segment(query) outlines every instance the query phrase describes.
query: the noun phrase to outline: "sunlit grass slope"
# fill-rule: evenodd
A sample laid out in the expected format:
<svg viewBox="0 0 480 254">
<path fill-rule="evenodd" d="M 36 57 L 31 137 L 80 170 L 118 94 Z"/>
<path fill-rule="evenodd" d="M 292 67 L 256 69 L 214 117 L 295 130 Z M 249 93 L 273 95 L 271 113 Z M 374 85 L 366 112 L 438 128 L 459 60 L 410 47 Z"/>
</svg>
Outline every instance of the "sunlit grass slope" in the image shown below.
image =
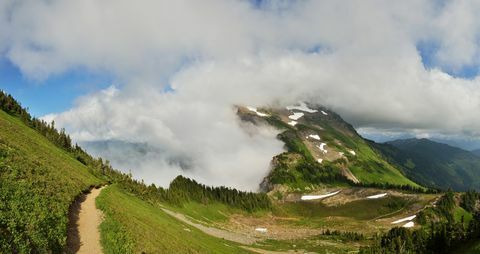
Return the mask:
<svg viewBox="0 0 480 254">
<path fill-rule="evenodd" d="M 239 247 L 234 243 L 207 235 L 195 228 L 182 223 L 164 212 L 158 206 L 154 206 L 126 192 L 116 185 L 112 185 L 103 190 L 97 200 L 97 206 L 104 211 L 105 219 L 101 226 L 102 244 L 106 253 L 220 253 L 248 253 L 248 251 Z"/>
<path fill-rule="evenodd" d="M 98 185 L 102 182 L 92 175 L 84 165 L 56 146 L 34 130 L 23 124 L 18 118 L 11 116 L 0 109 L 0 253 L 10 253 L 14 252 L 27 253 L 35 252 L 44 254 L 51 250 L 55 253 L 61 252 L 66 243 L 68 216 L 68 208 L 76 196 L 93 185 Z"/>
</svg>

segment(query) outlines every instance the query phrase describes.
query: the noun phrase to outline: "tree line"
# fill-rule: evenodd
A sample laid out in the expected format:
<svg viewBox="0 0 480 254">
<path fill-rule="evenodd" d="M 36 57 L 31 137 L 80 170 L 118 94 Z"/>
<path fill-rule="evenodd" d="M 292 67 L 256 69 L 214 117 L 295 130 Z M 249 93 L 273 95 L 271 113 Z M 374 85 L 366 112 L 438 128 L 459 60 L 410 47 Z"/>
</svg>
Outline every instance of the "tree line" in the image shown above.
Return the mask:
<svg viewBox="0 0 480 254">
<path fill-rule="evenodd" d="M 472 210 L 473 216 L 469 223 L 465 222 L 463 216 L 459 221 L 455 221 L 454 215 L 454 211 L 456 207 L 454 191 L 449 190 L 441 197 L 435 206 L 424 210 L 419 215 L 417 221 L 424 225 L 419 229 L 414 230 L 396 227 L 391 229 L 385 234 L 375 239 L 374 244 L 360 249 L 360 254 L 395 253 L 399 254 L 408 253 L 424 253 L 428 254 L 447 253 L 454 253 L 460 248 L 471 242 L 478 241 L 480 234 L 480 213 L 476 210 Z M 472 197 L 472 194 L 463 194 L 462 200 L 466 196 Z M 473 202 L 478 202 L 478 195 L 474 195 L 477 199 Z"/>
<path fill-rule="evenodd" d="M 133 179 L 131 174 L 126 174 L 112 168 L 108 160 L 104 160 L 101 158 L 94 158 L 85 151 L 78 144 L 73 144 L 71 139 L 64 129 L 56 130 L 54 122 L 48 123 L 46 121 L 33 117 L 28 113 L 28 109 L 22 107 L 21 104 L 10 95 L 0 90 L 0 109 L 9 114 L 17 117 L 28 126 L 35 130 L 57 146 L 70 154 L 80 162 L 88 167 L 91 173 L 112 183 L 118 183 L 125 189 L 129 190 L 140 197 L 149 201 L 161 201 L 180 206 L 186 202 L 192 201 L 196 202 L 205 203 L 216 201 L 230 206 L 248 211 L 252 211 L 260 209 L 269 209 L 271 205 L 269 198 L 263 193 L 243 192 L 232 188 L 224 187 L 211 187 L 200 184 L 193 180 L 180 176 L 173 180 L 168 189 L 152 185 L 148 186 L 142 181 L 138 181 Z"/>
<path fill-rule="evenodd" d="M 461 222 L 431 222 L 430 226 L 426 229 L 423 227 L 416 230 L 412 230 L 405 228 L 395 227 L 379 238 L 375 243 L 370 246 L 361 248 L 359 254 L 366 254 L 395 253 L 399 254 L 414 253 L 437 254 L 446 253 L 453 253 L 467 243 L 477 240 L 480 236 L 480 213 L 476 213 L 473 218 L 467 226 Z"/>
<path fill-rule="evenodd" d="M 270 200 L 265 193 L 244 192 L 236 189 L 222 186 L 218 187 L 213 187 L 198 183 L 194 180 L 179 175 L 172 181 L 167 189 L 153 185 L 146 186 L 142 181 L 135 180 L 130 177 L 124 177 L 120 182 L 122 187 L 131 192 L 136 194 L 151 203 L 164 202 L 180 207 L 187 202 L 194 202 L 206 204 L 217 202 L 236 208 L 251 212 L 258 210 L 270 209 L 272 205 Z"/>
</svg>

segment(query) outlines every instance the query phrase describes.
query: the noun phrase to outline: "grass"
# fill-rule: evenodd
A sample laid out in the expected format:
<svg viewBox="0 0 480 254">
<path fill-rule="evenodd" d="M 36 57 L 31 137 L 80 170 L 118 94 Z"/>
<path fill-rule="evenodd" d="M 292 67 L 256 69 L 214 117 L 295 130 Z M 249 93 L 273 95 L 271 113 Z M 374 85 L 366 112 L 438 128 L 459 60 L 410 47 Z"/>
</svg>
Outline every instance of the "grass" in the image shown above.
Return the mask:
<svg viewBox="0 0 480 254">
<path fill-rule="evenodd" d="M 327 143 L 328 147 L 333 148 L 338 152 L 343 152 L 347 159 L 345 164 L 338 167 L 346 166 L 362 183 L 375 183 L 399 185 L 410 185 L 416 187 L 421 187 L 403 175 L 401 171 L 389 163 L 364 140 L 342 124 L 341 120 L 332 121 L 324 120 L 321 118 L 312 118 L 305 123 L 296 125 L 297 129 L 289 128 L 278 136 L 284 142 L 290 153 L 296 153 L 302 155 L 307 162 L 316 164 L 311 152 L 299 137 L 303 135 L 304 132 L 308 133 L 317 132 L 321 137 L 323 142 Z M 283 183 L 293 188 L 297 188 L 308 185 L 309 181 L 303 181 L 302 173 L 295 170 L 288 170 L 284 172 L 275 172 L 275 168 L 273 173 L 277 173 L 276 180 L 280 176 Z M 350 150 L 355 151 L 356 155 L 350 155 Z M 279 127 L 278 122 L 273 122 L 272 125 Z M 345 162 L 339 161 L 339 165 Z M 321 128 L 316 127 L 321 125 Z M 331 182 L 330 180 L 325 182 Z"/>
<path fill-rule="evenodd" d="M 97 206 L 104 211 L 105 219 L 101 226 L 102 243 L 105 253 L 139 253 L 143 252 L 148 253 L 248 253 L 248 251 L 239 247 L 237 244 L 207 235 L 195 228 L 181 222 L 163 212 L 159 207 L 148 203 L 128 193 L 115 184 L 104 189 L 97 199 Z M 124 248 L 118 244 L 114 236 L 120 236 L 129 245 Z"/>
<path fill-rule="evenodd" d="M 456 206 L 454 210 L 454 218 L 456 222 L 461 222 L 463 217 L 464 224 L 467 226 L 470 221 L 472 220 L 473 216 L 473 215 L 462 208 L 463 207 Z"/>
<path fill-rule="evenodd" d="M 343 127 L 333 126 L 328 123 L 323 123 L 322 126 L 324 130 L 321 134 L 322 138 L 327 141 L 328 146 L 334 146 L 339 150 L 344 152 L 349 159 L 349 168 L 352 172 L 361 182 L 368 183 L 388 183 L 396 185 L 409 185 L 419 187 L 419 185 L 415 183 L 402 174 L 400 171 L 389 163 L 379 154 L 366 143 L 361 137 L 354 133 L 347 135 L 349 130 L 342 131 Z M 352 149 L 356 152 L 356 156 L 351 156 L 348 152 L 346 148 Z M 335 140 L 341 141 L 342 145 L 338 145 Z"/>
<path fill-rule="evenodd" d="M 411 203 L 411 201 L 398 197 L 390 196 L 382 199 L 364 200 L 358 200 L 350 202 L 349 203 L 336 206 L 328 206 L 318 202 L 304 202 L 286 203 L 280 206 L 277 206 L 273 213 L 281 216 L 292 215 L 298 216 L 302 218 L 301 223 L 309 224 L 310 219 L 318 219 L 332 216 L 352 218 L 358 220 L 369 220 L 397 211 Z"/>
<path fill-rule="evenodd" d="M 337 237 L 333 236 L 326 236 L 321 235 L 305 239 L 285 240 L 277 240 L 269 239 L 262 242 L 256 244 L 254 247 L 272 251 L 279 251 L 297 253 L 304 253 L 304 251 L 322 254 L 335 253 L 355 253 L 358 251 L 360 244 L 364 244 L 365 241 L 357 242 L 346 241 Z"/>
<path fill-rule="evenodd" d="M 91 186 L 101 184 L 102 181 L 93 176 L 85 166 L 64 151 L 60 149 L 34 130 L 26 126 L 18 119 L 7 114 L 0 109 L 0 201 L 0 252 L 14 252 L 27 253 L 34 252 L 45 253 L 49 251 L 60 252 L 65 248 L 68 217 L 68 209 L 75 197 Z"/>
<path fill-rule="evenodd" d="M 181 213 L 196 220 L 205 224 L 220 223 L 228 222 L 230 215 L 235 214 L 240 214 L 259 217 L 265 215 L 268 211 L 258 211 L 250 213 L 243 210 L 231 207 L 227 205 L 216 202 L 211 202 L 207 204 L 203 204 L 195 202 L 190 202 L 183 204 L 182 208 L 175 206 L 163 205 L 170 210 Z"/>
<path fill-rule="evenodd" d="M 480 241 L 476 240 L 477 241 L 473 241 L 466 244 L 461 248 L 458 250 L 457 251 L 458 254 L 476 254 L 480 253 Z"/>
</svg>

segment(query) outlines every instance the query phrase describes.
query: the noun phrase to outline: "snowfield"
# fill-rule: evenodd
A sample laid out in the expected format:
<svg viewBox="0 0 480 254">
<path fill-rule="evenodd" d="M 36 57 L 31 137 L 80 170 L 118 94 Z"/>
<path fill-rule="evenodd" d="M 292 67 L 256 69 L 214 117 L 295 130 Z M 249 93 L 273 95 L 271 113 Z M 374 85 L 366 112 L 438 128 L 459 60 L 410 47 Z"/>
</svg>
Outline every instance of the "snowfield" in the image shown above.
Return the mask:
<svg viewBox="0 0 480 254">
<path fill-rule="evenodd" d="M 301 200 L 312 200 L 321 199 L 333 196 L 339 193 L 340 191 L 341 190 L 334 192 L 322 195 L 305 195 L 301 197 Z"/>
<path fill-rule="evenodd" d="M 257 108 L 249 106 L 247 106 L 247 109 L 255 113 L 259 116 L 264 117 L 268 116 L 268 114 L 262 113 L 257 111 Z"/>
<path fill-rule="evenodd" d="M 297 120 L 304 116 L 304 113 L 298 113 L 296 112 L 291 115 L 287 117 L 291 119 L 293 120 Z"/>
<path fill-rule="evenodd" d="M 327 151 L 324 147 L 326 146 L 326 143 L 321 143 L 320 146 L 316 146 L 325 154 L 327 153 Z"/>
<path fill-rule="evenodd" d="M 291 121 L 287 123 L 290 124 L 288 125 L 294 126 L 298 123 L 295 121 Z"/>
<path fill-rule="evenodd" d="M 383 194 L 371 195 L 373 196 L 368 196 L 367 199 L 376 199 L 385 197 L 387 194 L 388 193 L 381 193 Z"/>
<path fill-rule="evenodd" d="M 410 228 L 414 226 L 414 222 L 409 222 L 405 224 L 401 227 Z"/>
<path fill-rule="evenodd" d="M 310 138 L 312 138 L 318 140 L 320 140 L 321 139 L 319 135 L 309 135 L 308 134 L 307 139 Z"/>
<path fill-rule="evenodd" d="M 321 113 L 324 115 L 328 115 L 328 113 L 322 110 Z"/>
<path fill-rule="evenodd" d="M 406 218 L 400 219 L 396 221 L 392 222 L 392 224 L 397 224 L 402 222 L 414 220 L 413 219 L 417 216 L 415 215 L 407 217 Z"/>
<path fill-rule="evenodd" d="M 268 232 L 267 228 L 256 228 L 255 231 L 263 233 L 267 233 Z"/>
<path fill-rule="evenodd" d="M 308 106 L 303 102 L 298 103 L 301 105 L 297 106 L 287 106 L 286 109 L 289 110 L 296 110 L 303 111 L 309 113 L 315 113 L 319 111 L 317 110 L 316 110 L 308 108 Z"/>
</svg>

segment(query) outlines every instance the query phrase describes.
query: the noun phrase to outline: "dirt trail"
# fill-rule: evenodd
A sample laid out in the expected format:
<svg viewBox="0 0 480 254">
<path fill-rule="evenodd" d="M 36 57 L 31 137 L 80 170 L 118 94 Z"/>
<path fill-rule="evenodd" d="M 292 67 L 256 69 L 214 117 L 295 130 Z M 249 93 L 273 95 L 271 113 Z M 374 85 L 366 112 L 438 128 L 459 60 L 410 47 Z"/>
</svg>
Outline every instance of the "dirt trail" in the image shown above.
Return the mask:
<svg viewBox="0 0 480 254">
<path fill-rule="evenodd" d="M 256 242 L 258 239 L 250 235 L 246 235 L 216 228 L 212 227 L 205 226 L 201 224 L 193 222 L 184 215 L 180 213 L 174 212 L 164 208 L 161 209 L 168 214 L 179 220 L 200 230 L 207 234 L 218 238 L 222 238 L 231 241 L 236 242 L 241 244 L 250 245 Z"/>
<path fill-rule="evenodd" d="M 90 193 L 81 196 L 72 207 L 70 214 L 70 223 L 68 231 L 67 246 L 67 253 L 85 253 L 92 254 L 103 253 L 100 243 L 100 233 L 98 228 L 102 220 L 103 214 L 100 210 L 96 208 L 95 201 L 103 188 L 97 189 L 92 189 Z"/>
</svg>

